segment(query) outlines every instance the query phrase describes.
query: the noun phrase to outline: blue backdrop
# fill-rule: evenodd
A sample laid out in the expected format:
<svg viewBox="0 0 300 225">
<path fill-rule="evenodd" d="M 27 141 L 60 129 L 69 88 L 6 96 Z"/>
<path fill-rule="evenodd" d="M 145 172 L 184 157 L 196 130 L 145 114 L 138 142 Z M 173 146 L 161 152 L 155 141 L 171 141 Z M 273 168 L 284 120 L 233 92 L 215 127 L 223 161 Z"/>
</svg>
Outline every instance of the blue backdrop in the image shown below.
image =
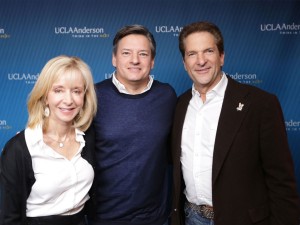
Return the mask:
<svg viewBox="0 0 300 225">
<path fill-rule="evenodd" d="M 255 1 L 211 0 L 207 1 L 193 0 L 100 0 L 0 0 L 0 105 L 0 152 L 7 140 L 17 132 L 25 127 L 27 118 L 26 99 L 42 68 L 50 58 L 63 54 L 79 56 L 89 64 L 93 72 L 95 82 L 108 78 L 114 69 L 111 62 L 112 39 L 117 30 L 125 25 L 137 23 L 147 26 L 154 35 L 157 42 L 157 55 L 154 68 L 152 72 L 155 78 L 161 81 L 170 83 L 175 89 L 178 95 L 190 87 L 191 82 L 183 68 L 181 57 L 178 48 L 178 33 L 185 24 L 200 20 L 208 20 L 217 24 L 222 30 L 225 40 L 225 62 L 224 71 L 240 82 L 257 86 L 278 96 L 283 108 L 290 147 L 295 164 L 299 194 L 300 192 L 300 108 L 299 100 L 300 78 L 300 1 Z"/>
</svg>

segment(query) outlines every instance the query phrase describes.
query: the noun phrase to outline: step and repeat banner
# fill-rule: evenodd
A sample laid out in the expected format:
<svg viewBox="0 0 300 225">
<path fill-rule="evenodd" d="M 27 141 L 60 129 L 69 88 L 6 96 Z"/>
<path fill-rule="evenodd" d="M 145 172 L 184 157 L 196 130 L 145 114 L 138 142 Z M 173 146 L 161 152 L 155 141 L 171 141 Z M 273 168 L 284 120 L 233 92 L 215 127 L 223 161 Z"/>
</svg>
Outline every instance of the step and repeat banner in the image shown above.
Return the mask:
<svg viewBox="0 0 300 225">
<path fill-rule="evenodd" d="M 178 48 L 178 35 L 184 25 L 195 21 L 206 20 L 216 23 L 222 31 L 225 39 L 225 60 L 224 71 L 240 82 L 256 86 L 277 95 L 283 107 L 287 133 L 297 175 L 299 194 L 300 192 L 300 52 L 300 2 L 287 0 L 277 1 L 272 1 L 194 0 L 49 0 L 0 0 L 0 141 L 0 152 L 8 139 L 26 126 L 27 116 L 27 98 L 42 68 L 49 59 L 62 54 L 78 56 L 91 66 L 95 82 L 109 78 L 114 70 L 111 63 L 112 49 L 112 40 L 118 29 L 129 24 L 141 24 L 147 27 L 154 35 L 157 42 L 157 55 L 152 73 L 155 79 L 170 83 L 179 95 L 192 86 L 191 82 L 183 67 L 182 61 Z"/>
</svg>

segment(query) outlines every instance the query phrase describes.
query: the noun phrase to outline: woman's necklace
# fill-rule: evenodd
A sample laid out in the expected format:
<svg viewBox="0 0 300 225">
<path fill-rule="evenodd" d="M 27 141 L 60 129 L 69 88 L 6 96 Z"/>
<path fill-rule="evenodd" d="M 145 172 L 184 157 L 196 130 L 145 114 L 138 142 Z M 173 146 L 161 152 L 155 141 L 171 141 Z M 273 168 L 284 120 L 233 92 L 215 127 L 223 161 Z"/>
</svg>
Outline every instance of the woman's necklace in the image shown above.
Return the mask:
<svg viewBox="0 0 300 225">
<path fill-rule="evenodd" d="M 70 132 L 70 129 L 65 136 L 63 140 L 59 141 L 58 141 L 54 139 L 48 135 L 46 133 L 46 136 L 50 138 L 52 140 L 58 143 L 60 148 L 63 148 L 64 147 L 64 143 L 66 140 Z"/>
</svg>

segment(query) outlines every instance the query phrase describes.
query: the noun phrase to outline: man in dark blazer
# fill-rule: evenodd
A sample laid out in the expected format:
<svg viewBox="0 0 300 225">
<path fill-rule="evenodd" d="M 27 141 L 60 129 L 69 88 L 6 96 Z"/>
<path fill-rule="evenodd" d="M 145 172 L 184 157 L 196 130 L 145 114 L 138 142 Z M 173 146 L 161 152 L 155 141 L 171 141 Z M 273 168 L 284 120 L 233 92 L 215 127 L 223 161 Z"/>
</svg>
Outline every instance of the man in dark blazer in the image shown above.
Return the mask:
<svg viewBox="0 0 300 225">
<path fill-rule="evenodd" d="M 225 54 L 222 34 L 217 26 L 209 22 L 197 22 L 186 26 L 182 29 L 179 39 L 179 46 L 183 59 L 184 66 L 193 82 L 193 87 L 178 98 L 172 137 L 172 156 L 174 177 L 172 225 L 248 225 L 252 224 L 261 225 L 299 225 L 299 198 L 297 192 L 293 163 L 288 145 L 283 115 L 280 104 L 276 96 L 254 87 L 236 82 L 222 72 Z"/>
</svg>

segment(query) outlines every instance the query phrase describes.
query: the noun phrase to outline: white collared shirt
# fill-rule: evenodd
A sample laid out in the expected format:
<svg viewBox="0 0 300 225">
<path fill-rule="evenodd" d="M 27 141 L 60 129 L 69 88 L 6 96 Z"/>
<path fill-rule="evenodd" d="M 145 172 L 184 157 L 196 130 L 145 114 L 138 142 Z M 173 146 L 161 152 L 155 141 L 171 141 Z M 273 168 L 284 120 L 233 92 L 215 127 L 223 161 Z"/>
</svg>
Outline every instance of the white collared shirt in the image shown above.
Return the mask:
<svg viewBox="0 0 300 225">
<path fill-rule="evenodd" d="M 116 87 L 120 93 L 129 94 L 130 94 L 126 89 L 126 88 L 116 77 L 115 72 L 113 72 L 112 77 L 112 81 L 113 83 Z M 153 79 L 152 75 L 149 75 L 149 81 L 146 87 L 140 94 L 141 94 L 149 90 L 150 90 L 151 87 L 154 79 Z"/>
<path fill-rule="evenodd" d="M 183 127 L 181 147 L 182 151 L 181 156 L 181 164 L 186 187 L 184 191 L 188 201 L 195 204 L 200 205 L 204 204 L 212 206 L 212 167 L 214 147 L 216 133 L 226 87 L 228 82 L 227 76 L 223 73 L 222 78 L 216 86 L 206 94 L 206 100 L 204 104 L 199 93 L 193 86 L 192 91 L 192 97 L 188 106 Z"/>
<path fill-rule="evenodd" d="M 42 129 L 40 125 L 34 129 L 26 128 L 25 131 L 25 138 L 32 160 L 32 165 L 36 182 L 33 184 L 31 192 L 27 200 L 27 209 L 26 214 L 28 217 L 32 217 L 54 215 L 69 215 L 77 213 L 82 210 L 84 204 L 89 198 L 88 192 L 92 184 L 94 176 L 94 172 L 92 167 L 86 160 L 81 157 L 81 151 L 85 145 L 85 141 L 83 137 L 84 133 L 76 128 L 75 131 L 75 138 L 80 144 L 78 151 L 73 158 L 69 160 L 44 143 Z"/>
</svg>

